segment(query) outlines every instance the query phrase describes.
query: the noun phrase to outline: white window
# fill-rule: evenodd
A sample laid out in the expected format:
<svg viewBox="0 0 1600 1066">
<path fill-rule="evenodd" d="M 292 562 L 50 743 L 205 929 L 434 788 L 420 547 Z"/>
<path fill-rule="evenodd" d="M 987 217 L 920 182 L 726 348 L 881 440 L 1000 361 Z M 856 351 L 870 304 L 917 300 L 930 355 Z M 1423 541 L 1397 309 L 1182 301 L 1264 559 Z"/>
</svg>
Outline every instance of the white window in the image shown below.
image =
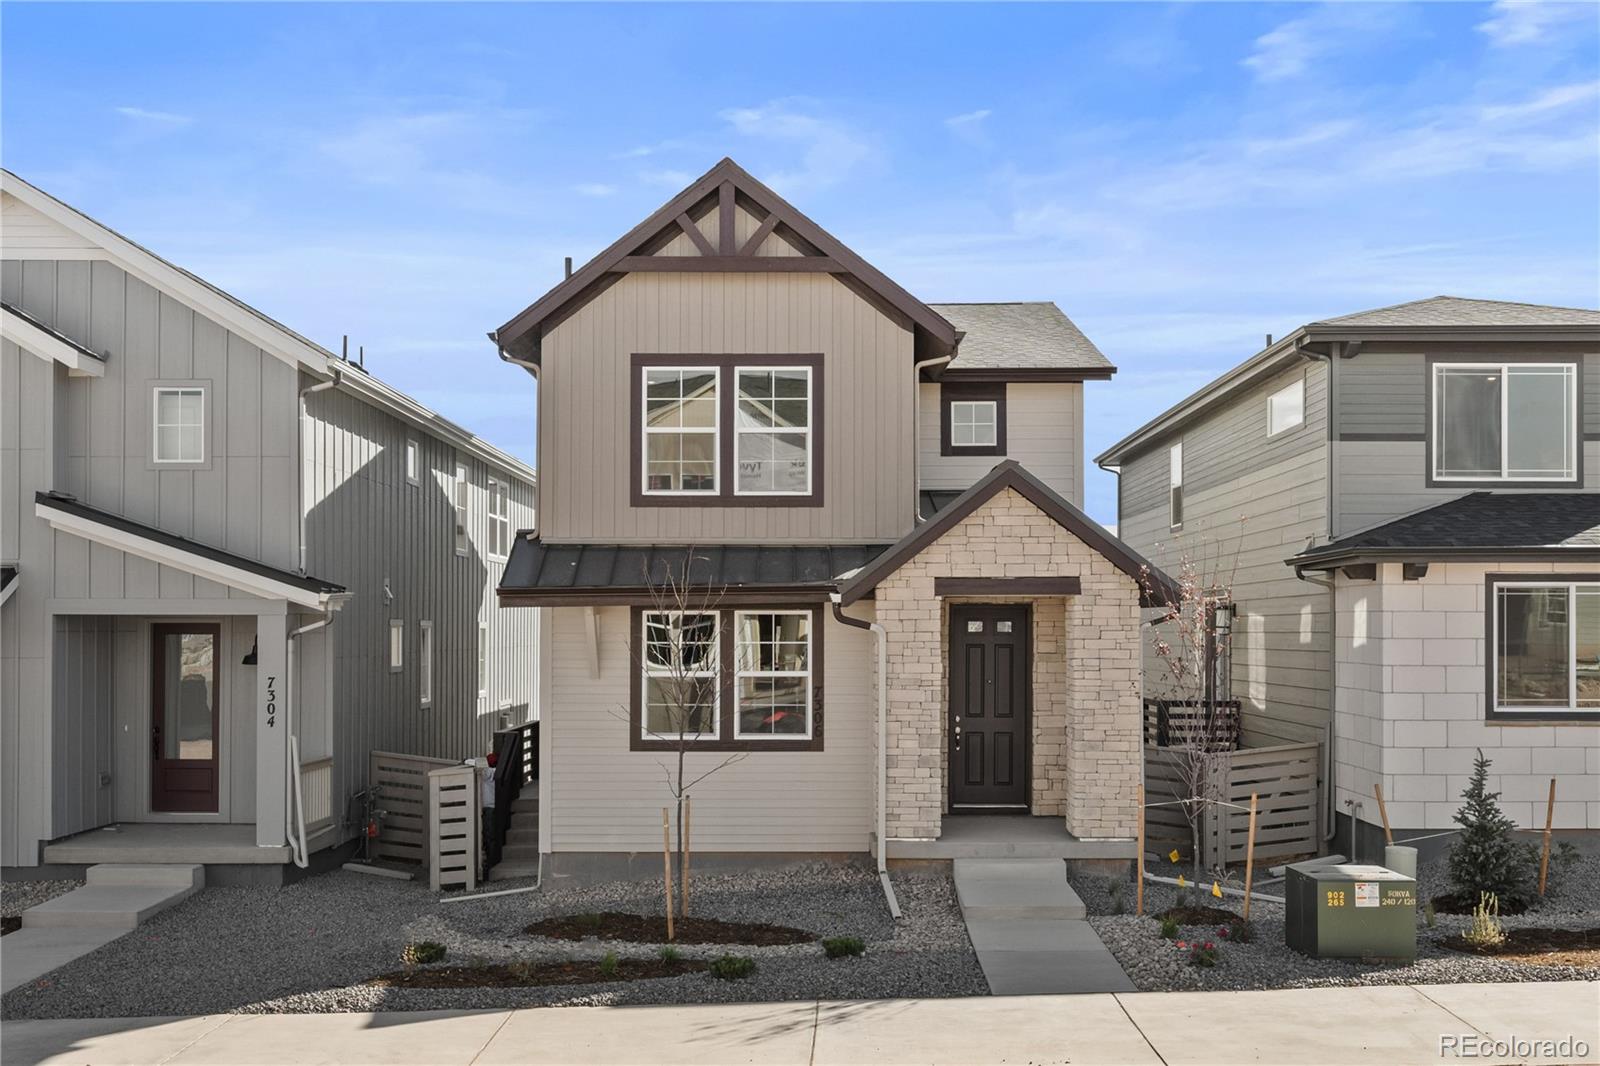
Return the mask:
<svg viewBox="0 0 1600 1066">
<path fill-rule="evenodd" d="M 205 390 L 201 387 L 156 387 L 154 391 L 153 414 L 153 458 L 156 463 L 205 463 Z"/>
<path fill-rule="evenodd" d="M 1496 582 L 1490 616 L 1493 690 L 1490 709 L 1499 714 L 1527 714 L 1533 717 L 1552 714 L 1600 714 L 1600 580 L 1583 582 L 1542 582 L 1532 575 L 1528 581 Z"/>
<path fill-rule="evenodd" d="M 478 629 L 477 669 L 477 688 L 480 699 L 487 695 L 488 687 L 488 658 L 489 628 L 487 624 L 480 622 Z"/>
<path fill-rule="evenodd" d="M 1437 363 L 1433 365 L 1432 473 L 1435 480 L 1461 482 L 1529 481 L 1556 482 L 1576 480 L 1577 426 L 1576 364 L 1492 363 Z"/>
<path fill-rule="evenodd" d="M 469 518 L 469 498 L 470 486 L 467 463 L 457 459 L 455 466 L 454 501 L 454 536 L 455 554 L 464 556 L 468 554 L 469 546 L 468 522 Z"/>
<path fill-rule="evenodd" d="M 735 465 L 737 473 L 735 491 L 739 495 L 809 495 L 812 487 L 812 373 L 809 367 L 739 367 L 735 370 L 738 390 L 735 420 Z"/>
<path fill-rule="evenodd" d="M 1180 442 L 1171 446 L 1169 453 L 1170 525 L 1172 529 L 1181 528 L 1183 521 L 1183 446 Z"/>
<path fill-rule="evenodd" d="M 1303 377 L 1268 397 L 1268 433 L 1269 437 L 1301 425 L 1304 421 L 1305 409 L 1305 382 Z"/>
<path fill-rule="evenodd" d="M 998 439 L 998 403 L 992 400 L 966 401 L 951 401 L 950 420 L 950 444 L 952 448 L 967 447 L 995 447 Z"/>
<path fill-rule="evenodd" d="M 408 482 L 414 484 L 420 484 L 420 465 L 419 442 L 415 437 L 408 437 L 405 449 L 405 475 Z"/>
<path fill-rule="evenodd" d="M 488 482 L 489 512 L 489 555 L 493 558 L 505 558 L 509 551 L 511 536 L 509 509 L 508 486 L 504 481 L 491 477 Z"/>
<path fill-rule="evenodd" d="M 390 619 L 389 624 L 389 668 L 391 672 L 400 672 L 403 667 L 404 632 L 404 621 L 400 619 Z"/>
<path fill-rule="evenodd" d="M 643 615 L 643 658 L 641 731 L 643 739 L 677 739 L 680 735 L 696 739 L 714 739 L 720 734 L 719 615 L 714 612 L 648 612 Z"/>
<path fill-rule="evenodd" d="M 811 615 L 809 611 L 744 612 L 735 612 L 735 695 L 737 702 L 735 738 L 809 739 L 812 735 L 811 640 Z"/>
<path fill-rule="evenodd" d="M 423 707 L 431 706 L 433 702 L 433 629 L 431 621 L 424 620 L 419 623 L 419 684 L 420 702 Z"/>
<path fill-rule="evenodd" d="M 642 439 L 643 492 L 655 495 L 717 495 L 719 480 L 719 442 L 718 369 L 714 367 L 642 367 L 645 400 Z"/>
</svg>

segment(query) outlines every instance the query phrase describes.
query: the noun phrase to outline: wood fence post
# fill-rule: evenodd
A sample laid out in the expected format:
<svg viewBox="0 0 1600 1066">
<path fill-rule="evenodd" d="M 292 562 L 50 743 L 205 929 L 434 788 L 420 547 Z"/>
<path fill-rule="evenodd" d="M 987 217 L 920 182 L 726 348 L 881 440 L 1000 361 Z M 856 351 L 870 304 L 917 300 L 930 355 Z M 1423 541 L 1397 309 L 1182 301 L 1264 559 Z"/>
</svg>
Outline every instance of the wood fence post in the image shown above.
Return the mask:
<svg viewBox="0 0 1600 1066">
<path fill-rule="evenodd" d="M 1252 792 L 1251 796 L 1247 839 L 1244 896 L 1242 911 L 1243 917 L 1247 922 L 1249 918 L 1253 875 L 1253 850 L 1257 823 L 1258 801 L 1257 793 Z"/>
<path fill-rule="evenodd" d="M 1394 842 L 1380 783 L 1374 782 L 1374 792 L 1383 826 L 1386 844 L 1392 846 Z"/>
<path fill-rule="evenodd" d="M 1550 781 L 1547 805 L 1547 816 L 1543 836 L 1542 850 L 1539 879 L 1539 893 L 1541 897 L 1545 895 L 1552 837 L 1553 819 L 1553 812 L 1556 790 L 1556 778 L 1552 777 Z"/>
<path fill-rule="evenodd" d="M 1137 788 L 1137 845 L 1136 916 L 1143 916 L 1143 886 L 1145 854 L 1145 795 L 1143 782 Z"/>
<path fill-rule="evenodd" d="M 667 939 L 670 943 L 675 939 L 674 928 L 673 887 L 671 853 L 669 808 L 662 808 L 664 875 L 664 882 L 666 905 L 666 923 Z"/>
</svg>

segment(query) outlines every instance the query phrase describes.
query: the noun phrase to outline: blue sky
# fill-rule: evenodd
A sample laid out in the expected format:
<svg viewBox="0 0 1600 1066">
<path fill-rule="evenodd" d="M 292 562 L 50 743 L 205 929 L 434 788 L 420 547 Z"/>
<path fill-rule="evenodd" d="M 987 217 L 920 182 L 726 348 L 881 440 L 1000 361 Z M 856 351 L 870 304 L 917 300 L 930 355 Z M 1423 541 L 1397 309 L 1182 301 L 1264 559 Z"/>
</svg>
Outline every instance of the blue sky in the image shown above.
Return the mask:
<svg viewBox="0 0 1600 1066">
<path fill-rule="evenodd" d="M 1260 347 L 1262 338 L 1326 316 L 1443 293 L 1593 307 L 1600 303 L 1600 6 L 1500 4 L 865 6 L 5 5 L 0 150 L 5 166 L 332 348 L 348 332 L 378 374 L 512 452 L 534 459 L 531 382 L 497 361 L 483 336 L 558 281 L 564 254 L 582 263 L 722 156 L 730 155 L 925 300 L 1054 299 L 1122 369 L 1114 382 L 1088 388 L 1089 456 Z M 1090 467 L 1089 511 L 1115 521 L 1115 479 Z"/>
</svg>

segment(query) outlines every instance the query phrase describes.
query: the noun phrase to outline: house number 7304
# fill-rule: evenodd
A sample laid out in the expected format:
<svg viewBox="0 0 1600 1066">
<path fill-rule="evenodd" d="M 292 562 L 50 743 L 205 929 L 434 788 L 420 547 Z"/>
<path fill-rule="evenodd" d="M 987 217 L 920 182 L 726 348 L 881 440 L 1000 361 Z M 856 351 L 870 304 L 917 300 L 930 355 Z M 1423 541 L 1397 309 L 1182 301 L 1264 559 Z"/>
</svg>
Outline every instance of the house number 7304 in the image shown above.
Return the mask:
<svg viewBox="0 0 1600 1066">
<path fill-rule="evenodd" d="M 277 706 L 276 675 L 268 675 L 266 679 L 266 695 L 265 710 L 267 727 L 275 728 Z"/>
</svg>

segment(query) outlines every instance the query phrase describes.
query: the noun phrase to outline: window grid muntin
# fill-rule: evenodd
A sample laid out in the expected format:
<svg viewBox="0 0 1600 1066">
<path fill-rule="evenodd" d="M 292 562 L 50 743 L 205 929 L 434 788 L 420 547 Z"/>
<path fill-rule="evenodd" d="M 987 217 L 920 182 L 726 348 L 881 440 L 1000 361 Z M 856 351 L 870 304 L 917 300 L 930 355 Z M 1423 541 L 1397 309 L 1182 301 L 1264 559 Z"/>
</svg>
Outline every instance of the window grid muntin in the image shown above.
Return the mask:
<svg viewBox="0 0 1600 1066">
<path fill-rule="evenodd" d="M 193 465 L 206 463 L 205 415 L 206 388 L 197 386 L 155 386 L 153 394 L 151 456 L 155 463 Z M 178 421 L 169 421 L 163 418 L 162 402 L 167 396 L 180 401 L 187 398 L 195 398 L 194 420 L 184 419 L 181 401 Z M 164 429 L 174 431 L 177 436 L 180 455 L 165 458 L 161 445 Z M 188 436 L 185 431 L 192 431 L 198 455 L 185 454 L 183 445 Z"/>
<path fill-rule="evenodd" d="M 815 713 L 812 680 L 814 667 L 813 646 L 813 613 L 806 610 L 752 610 L 734 612 L 734 696 L 735 702 L 734 739 L 764 741 L 809 740 L 813 738 Z M 759 732 L 744 732 L 741 711 L 744 706 L 742 681 L 746 678 L 774 679 L 779 678 L 804 678 L 805 729 L 803 733 Z M 753 646 L 744 640 L 744 619 L 762 616 L 773 617 L 787 616 L 802 618 L 804 625 L 804 670 L 745 670 L 745 648 Z M 775 627 L 773 641 L 757 641 L 755 647 L 765 643 L 776 646 L 795 642 L 777 640 Z"/>
<path fill-rule="evenodd" d="M 722 432 L 721 407 L 722 387 L 720 367 L 712 365 L 647 365 L 639 368 L 642 400 L 637 414 L 642 432 L 640 436 L 640 490 L 643 495 L 675 497 L 715 497 L 722 494 L 721 446 Z M 658 427 L 650 425 L 650 380 L 652 374 L 676 374 L 679 383 L 678 402 L 683 405 L 683 375 L 708 373 L 712 376 L 711 397 L 712 423 L 710 427 L 684 427 L 679 418 L 679 425 Z M 651 487 L 651 471 L 650 444 L 652 436 L 674 435 L 680 438 L 677 465 L 677 476 L 680 484 L 684 476 L 684 465 L 687 461 L 682 458 L 682 436 L 711 436 L 712 482 L 710 488 L 692 489 L 657 489 Z"/>
<path fill-rule="evenodd" d="M 1578 598 L 1579 594 L 1600 597 L 1600 581 L 1539 581 L 1536 575 L 1529 575 L 1529 580 L 1496 580 L 1493 584 L 1493 602 L 1489 605 L 1487 641 L 1490 666 L 1489 677 L 1490 687 L 1486 695 L 1487 707 L 1496 715 L 1533 717 L 1550 714 L 1600 714 L 1600 698 L 1588 703 L 1580 698 L 1578 678 Z M 1502 614 L 1503 590 L 1519 588 L 1549 590 L 1563 588 L 1567 591 L 1566 616 L 1568 632 L 1567 666 L 1569 701 L 1565 704 L 1521 705 L 1501 706 L 1502 680 L 1500 666 L 1503 619 Z"/>
<path fill-rule="evenodd" d="M 994 400 L 951 400 L 950 405 L 950 447 L 995 447 L 998 443 L 998 402 Z M 972 439 L 960 439 L 964 435 Z"/>
<path fill-rule="evenodd" d="M 1575 363 L 1471 362 L 1436 362 L 1431 365 L 1432 379 L 1429 384 L 1432 407 L 1432 424 L 1430 428 L 1430 471 L 1434 480 L 1451 483 L 1482 483 L 1525 482 L 1568 483 L 1576 480 L 1578 457 L 1581 447 L 1578 440 L 1578 405 L 1577 368 Z M 1447 474 L 1440 471 L 1446 425 L 1442 385 L 1449 371 L 1496 372 L 1499 376 L 1499 428 L 1500 474 Z M 1512 373 L 1560 373 L 1565 383 L 1566 419 L 1564 471 L 1557 475 L 1511 474 L 1509 416 Z"/>
<path fill-rule="evenodd" d="M 815 463 L 812 430 L 814 426 L 814 375 L 811 366 L 797 365 L 789 366 L 737 365 L 733 368 L 734 386 L 734 495 L 773 497 L 793 496 L 802 497 L 812 494 Z M 740 446 L 748 433 L 774 437 L 787 436 L 803 436 L 805 440 L 805 486 L 803 490 L 741 489 L 739 482 L 741 462 Z M 795 372 L 805 375 L 805 427 L 745 426 L 740 424 L 741 403 L 746 402 L 741 379 L 747 374 L 765 374 L 771 383 L 774 404 L 779 398 L 776 394 L 776 373 Z M 776 464 L 779 460 L 755 460 Z"/>
<path fill-rule="evenodd" d="M 675 742 L 680 736 L 691 742 L 714 741 L 721 739 L 721 612 L 715 610 L 663 611 L 643 611 L 640 618 L 640 636 L 641 696 L 639 722 L 641 739 Z M 709 731 L 675 733 L 652 729 L 650 723 L 652 705 L 650 683 L 652 679 L 710 681 L 711 701 L 709 716 L 711 727 Z M 711 631 L 706 658 L 694 671 L 680 666 L 676 671 L 670 662 L 657 662 L 651 638 L 652 627 L 676 623 L 678 634 L 676 642 L 668 641 L 667 649 L 675 649 L 682 660 L 684 620 L 691 618 L 711 619 Z"/>
</svg>

